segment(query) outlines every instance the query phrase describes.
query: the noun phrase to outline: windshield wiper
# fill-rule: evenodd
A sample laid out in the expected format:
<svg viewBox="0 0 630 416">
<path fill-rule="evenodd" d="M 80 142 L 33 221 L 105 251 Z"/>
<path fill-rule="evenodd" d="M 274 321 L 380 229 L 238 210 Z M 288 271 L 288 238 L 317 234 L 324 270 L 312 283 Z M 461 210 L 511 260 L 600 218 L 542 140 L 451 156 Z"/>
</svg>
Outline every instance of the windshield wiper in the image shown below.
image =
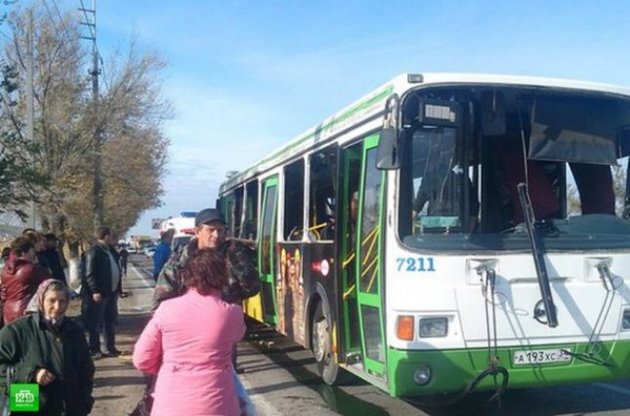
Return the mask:
<svg viewBox="0 0 630 416">
<path fill-rule="evenodd" d="M 535 218 L 526 183 L 519 183 L 517 186 L 521 206 L 532 250 L 537 276 L 542 298 L 545 313 L 547 317 L 547 325 L 552 328 L 558 325 L 556 308 L 552 296 L 542 248 L 543 242 L 535 226 Z M 539 322 L 544 323 L 540 318 L 540 311 L 537 316 L 536 312 L 534 315 Z"/>
</svg>

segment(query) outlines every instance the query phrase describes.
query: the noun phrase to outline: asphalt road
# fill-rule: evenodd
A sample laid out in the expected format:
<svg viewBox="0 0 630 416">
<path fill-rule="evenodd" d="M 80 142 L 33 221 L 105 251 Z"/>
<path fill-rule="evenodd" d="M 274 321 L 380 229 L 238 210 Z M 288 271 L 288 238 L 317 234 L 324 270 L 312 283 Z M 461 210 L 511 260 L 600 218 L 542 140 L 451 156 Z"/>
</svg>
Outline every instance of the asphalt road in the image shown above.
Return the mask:
<svg viewBox="0 0 630 416">
<path fill-rule="evenodd" d="M 442 408 L 425 406 L 390 397 L 380 390 L 356 378 L 343 385 L 331 387 L 321 382 L 311 353 L 267 327 L 251 322 L 248 338 L 239 344 L 239 364 L 245 371 L 241 376 L 260 414 L 265 416 L 288 415 L 312 416 L 319 415 L 373 416 L 396 415 L 412 416 L 417 415 L 444 416 L 476 415 L 545 416 L 576 415 L 630 415 L 630 381 L 611 383 L 584 384 L 558 387 L 512 390 L 504 393 L 500 409 L 496 402 L 489 402 L 492 393 L 473 394 L 455 405 Z M 142 255 L 135 255 L 132 259 L 140 273 L 150 277 L 150 260 Z M 137 300 L 148 299 L 151 289 L 146 287 L 138 289 Z M 146 306 L 136 305 L 138 312 L 144 311 Z"/>
</svg>

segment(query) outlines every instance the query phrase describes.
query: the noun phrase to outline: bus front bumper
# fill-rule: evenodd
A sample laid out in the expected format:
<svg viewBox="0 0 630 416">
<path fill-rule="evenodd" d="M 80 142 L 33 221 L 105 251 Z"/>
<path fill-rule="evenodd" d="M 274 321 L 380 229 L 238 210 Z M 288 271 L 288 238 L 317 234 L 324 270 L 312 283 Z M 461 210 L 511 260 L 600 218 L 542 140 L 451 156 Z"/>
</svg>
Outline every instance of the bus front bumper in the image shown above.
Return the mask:
<svg viewBox="0 0 630 416">
<path fill-rule="evenodd" d="M 539 387 L 563 384 L 612 380 L 630 377 L 630 341 L 619 341 L 598 343 L 595 349 L 585 344 L 542 345 L 533 347 L 514 346 L 498 348 L 496 355 L 497 359 L 492 359 L 496 366 L 507 370 L 507 388 Z M 474 390 L 496 390 L 502 383 L 503 374 L 491 375 L 481 378 L 482 373 L 490 368 L 490 358 L 495 356 L 494 348 L 489 355 L 488 349 L 408 351 L 389 348 L 388 356 L 388 387 L 390 395 L 398 397 L 413 397 L 439 394 L 464 392 L 474 383 Z M 557 351 L 570 351 L 571 355 L 557 361 Z M 530 363 L 534 359 L 540 359 L 543 363 Z M 544 354 L 541 359 L 538 354 Z M 598 352 L 588 354 L 594 350 Z"/>
</svg>

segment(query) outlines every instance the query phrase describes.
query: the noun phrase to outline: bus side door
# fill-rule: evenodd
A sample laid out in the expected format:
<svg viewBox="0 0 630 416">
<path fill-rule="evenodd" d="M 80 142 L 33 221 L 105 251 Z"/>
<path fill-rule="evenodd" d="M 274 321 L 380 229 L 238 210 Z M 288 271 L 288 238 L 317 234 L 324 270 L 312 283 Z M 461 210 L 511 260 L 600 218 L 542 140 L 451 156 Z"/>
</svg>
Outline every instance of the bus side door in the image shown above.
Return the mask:
<svg viewBox="0 0 630 416">
<path fill-rule="evenodd" d="M 384 178 L 385 173 L 376 167 L 376 157 L 379 134 L 368 136 L 364 141 L 358 207 L 358 237 L 356 241 L 356 252 L 358 257 L 355 263 L 358 286 L 357 297 L 361 327 L 364 370 L 372 375 L 386 378 L 386 359 L 384 329 L 382 280 L 380 262 L 382 249 L 383 203 Z"/>
<path fill-rule="evenodd" d="M 341 304 L 341 323 L 339 327 L 341 334 L 341 352 L 345 357 L 344 361 L 350 365 L 355 363 L 362 354 L 359 314 L 357 299 L 356 264 L 356 251 L 359 189 L 362 164 L 363 148 L 362 143 L 357 143 L 342 149 L 341 154 L 341 174 L 340 178 L 341 194 L 338 199 L 342 205 L 339 211 L 339 224 L 341 228 L 339 250 L 339 258 L 343 260 L 339 262 L 340 290 L 342 295 Z"/>
<path fill-rule="evenodd" d="M 260 229 L 258 242 L 259 270 L 261 281 L 261 292 L 264 322 L 275 326 L 278 321 L 276 309 L 275 290 L 275 277 L 276 265 L 275 252 L 277 228 L 278 184 L 278 178 L 275 176 L 265 180 L 262 185 L 263 189 L 262 192 L 263 198 Z"/>
</svg>

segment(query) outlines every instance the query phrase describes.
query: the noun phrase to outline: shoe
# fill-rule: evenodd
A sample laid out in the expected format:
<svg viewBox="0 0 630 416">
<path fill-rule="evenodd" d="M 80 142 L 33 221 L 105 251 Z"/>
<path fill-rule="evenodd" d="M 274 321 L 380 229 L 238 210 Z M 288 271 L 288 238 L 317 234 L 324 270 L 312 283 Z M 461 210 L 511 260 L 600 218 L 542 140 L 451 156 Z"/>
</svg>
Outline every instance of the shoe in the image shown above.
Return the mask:
<svg viewBox="0 0 630 416">
<path fill-rule="evenodd" d="M 99 351 L 92 351 L 91 350 L 90 355 L 93 360 L 97 360 L 103 358 L 104 356 L 103 352 Z"/>
<path fill-rule="evenodd" d="M 113 350 L 108 350 L 105 354 L 104 352 L 104 356 L 109 357 L 117 357 L 121 355 L 122 353 L 122 352 L 116 349 L 111 349 Z"/>
</svg>

